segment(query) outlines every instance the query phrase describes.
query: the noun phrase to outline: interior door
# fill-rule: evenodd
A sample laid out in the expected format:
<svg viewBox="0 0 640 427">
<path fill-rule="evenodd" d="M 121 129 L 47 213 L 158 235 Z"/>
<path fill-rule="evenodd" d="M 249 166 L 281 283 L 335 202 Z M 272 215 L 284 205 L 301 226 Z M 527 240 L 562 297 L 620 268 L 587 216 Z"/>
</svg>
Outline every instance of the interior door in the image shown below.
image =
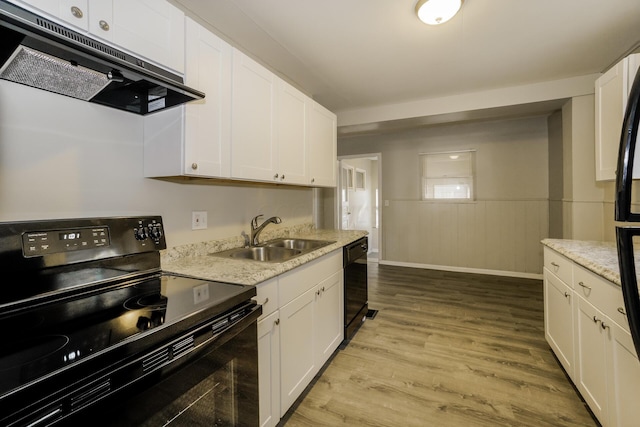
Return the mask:
<svg viewBox="0 0 640 427">
<path fill-rule="evenodd" d="M 339 187 L 340 189 L 340 229 L 346 230 L 350 228 L 350 208 L 349 204 L 350 196 L 350 192 L 353 188 L 353 167 L 346 165 L 341 159 L 340 164 L 340 170 L 341 170 Z"/>
</svg>

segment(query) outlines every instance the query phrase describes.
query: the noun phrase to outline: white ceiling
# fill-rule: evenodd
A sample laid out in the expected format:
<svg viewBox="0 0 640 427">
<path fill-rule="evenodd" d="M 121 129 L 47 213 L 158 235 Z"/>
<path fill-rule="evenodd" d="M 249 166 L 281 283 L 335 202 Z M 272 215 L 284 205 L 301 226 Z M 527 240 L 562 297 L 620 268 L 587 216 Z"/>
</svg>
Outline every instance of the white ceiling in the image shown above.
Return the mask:
<svg viewBox="0 0 640 427">
<path fill-rule="evenodd" d="M 222 37 L 287 80 L 331 110 L 337 112 L 412 100 L 434 98 L 548 81 L 602 72 L 627 54 L 640 48 L 640 0 L 466 0 L 460 13 L 449 22 L 435 27 L 422 24 L 414 14 L 415 0 L 172 0 Z"/>
</svg>

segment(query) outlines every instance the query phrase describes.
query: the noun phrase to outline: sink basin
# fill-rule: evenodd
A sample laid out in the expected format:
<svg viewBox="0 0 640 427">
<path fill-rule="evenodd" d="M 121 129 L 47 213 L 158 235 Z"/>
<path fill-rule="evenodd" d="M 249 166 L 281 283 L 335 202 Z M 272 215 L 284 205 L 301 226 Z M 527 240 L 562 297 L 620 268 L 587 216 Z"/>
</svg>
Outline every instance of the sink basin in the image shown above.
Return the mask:
<svg viewBox="0 0 640 427">
<path fill-rule="evenodd" d="M 269 241 L 265 243 L 264 246 L 269 247 L 278 247 L 299 250 L 303 252 L 307 252 L 316 249 L 326 246 L 336 242 L 317 240 L 304 239 L 286 238 Z"/>
<path fill-rule="evenodd" d="M 237 248 L 215 253 L 214 256 L 248 260 L 277 263 L 286 261 L 293 258 L 307 253 L 319 248 L 336 242 L 306 239 L 283 238 L 266 242 L 260 246 Z"/>
<path fill-rule="evenodd" d="M 245 259 L 266 262 L 283 262 L 302 253 L 302 251 L 298 250 L 280 247 L 271 247 L 261 246 L 259 247 L 251 247 L 234 249 L 215 254 L 221 256 L 226 256 L 238 259 Z"/>
</svg>

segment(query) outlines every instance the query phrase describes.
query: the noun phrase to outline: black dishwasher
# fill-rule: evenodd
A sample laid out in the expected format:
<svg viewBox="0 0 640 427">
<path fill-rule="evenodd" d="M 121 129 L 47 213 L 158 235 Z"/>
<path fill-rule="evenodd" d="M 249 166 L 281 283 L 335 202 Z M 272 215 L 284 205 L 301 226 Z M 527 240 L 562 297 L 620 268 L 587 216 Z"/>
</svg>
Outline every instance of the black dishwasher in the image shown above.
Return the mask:
<svg viewBox="0 0 640 427">
<path fill-rule="evenodd" d="M 365 319 L 368 311 L 368 295 L 367 260 L 368 240 L 366 236 L 344 247 L 343 251 L 344 283 L 344 295 L 345 299 L 344 308 L 345 312 L 344 321 L 345 325 L 344 338 L 344 344 L 348 343 Z"/>
</svg>

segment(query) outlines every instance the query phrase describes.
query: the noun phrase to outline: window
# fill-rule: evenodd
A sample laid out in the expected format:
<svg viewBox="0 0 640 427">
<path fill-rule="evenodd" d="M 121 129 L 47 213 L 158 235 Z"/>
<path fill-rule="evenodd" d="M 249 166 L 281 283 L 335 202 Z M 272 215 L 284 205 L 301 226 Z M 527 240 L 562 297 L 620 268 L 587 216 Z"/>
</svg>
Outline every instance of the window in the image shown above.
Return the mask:
<svg viewBox="0 0 640 427">
<path fill-rule="evenodd" d="M 420 155 L 421 166 L 422 196 L 422 200 L 475 200 L 475 151 L 469 150 L 467 151 L 461 151 L 441 153 L 428 153 Z"/>
</svg>

